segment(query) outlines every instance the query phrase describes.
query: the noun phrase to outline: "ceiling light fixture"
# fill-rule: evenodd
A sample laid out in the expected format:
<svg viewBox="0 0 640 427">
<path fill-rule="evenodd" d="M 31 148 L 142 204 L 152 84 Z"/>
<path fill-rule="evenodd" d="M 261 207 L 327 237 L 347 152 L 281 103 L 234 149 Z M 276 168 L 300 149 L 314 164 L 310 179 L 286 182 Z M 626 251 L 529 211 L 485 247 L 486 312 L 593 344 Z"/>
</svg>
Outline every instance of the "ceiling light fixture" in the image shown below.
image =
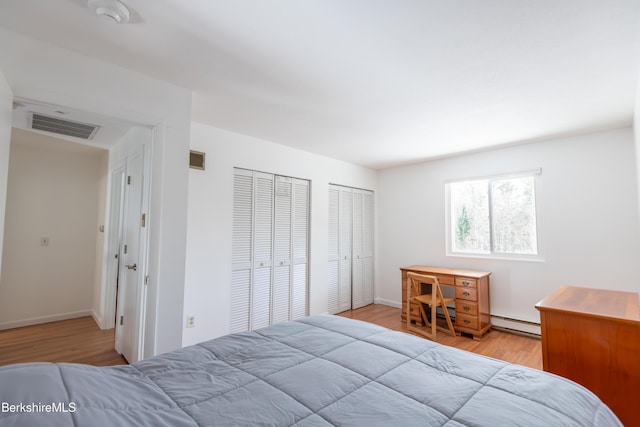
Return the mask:
<svg viewBox="0 0 640 427">
<path fill-rule="evenodd" d="M 118 0 L 88 0 L 88 6 L 96 15 L 107 18 L 110 20 L 123 25 L 129 21 L 130 13 L 126 6 Z"/>
</svg>

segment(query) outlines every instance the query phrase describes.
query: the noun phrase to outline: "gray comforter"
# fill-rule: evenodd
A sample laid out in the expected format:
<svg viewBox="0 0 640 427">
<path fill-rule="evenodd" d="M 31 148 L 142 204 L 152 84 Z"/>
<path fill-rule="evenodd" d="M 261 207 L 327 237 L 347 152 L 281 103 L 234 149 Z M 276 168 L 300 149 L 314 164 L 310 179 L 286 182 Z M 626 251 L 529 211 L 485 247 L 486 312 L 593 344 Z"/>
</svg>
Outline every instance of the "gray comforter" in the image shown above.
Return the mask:
<svg viewBox="0 0 640 427">
<path fill-rule="evenodd" d="M 366 323 L 334 316 L 314 316 L 254 331 L 229 335 L 126 366 L 96 367 L 73 364 L 32 363 L 0 367 L 0 426 L 262 426 L 326 426 L 330 425 L 389 426 L 621 426 L 611 411 L 592 393 L 571 381 L 539 371 L 483 357 Z"/>
</svg>

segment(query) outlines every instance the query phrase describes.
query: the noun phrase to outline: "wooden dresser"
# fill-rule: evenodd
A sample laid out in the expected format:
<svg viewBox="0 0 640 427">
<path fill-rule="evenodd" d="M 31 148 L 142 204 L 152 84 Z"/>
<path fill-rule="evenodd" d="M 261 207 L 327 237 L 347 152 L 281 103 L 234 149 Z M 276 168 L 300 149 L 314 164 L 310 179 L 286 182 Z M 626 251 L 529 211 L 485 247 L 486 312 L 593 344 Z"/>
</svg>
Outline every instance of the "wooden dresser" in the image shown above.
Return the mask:
<svg viewBox="0 0 640 427">
<path fill-rule="evenodd" d="M 490 313 L 489 272 L 474 271 L 415 265 L 401 268 L 402 276 L 402 320 L 406 322 L 407 308 L 407 298 L 406 294 L 407 284 L 407 272 L 412 272 L 436 276 L 443 287 L 443 293 L 448 285 L 454 287 L 455 295 L 455 331 L 471 334 L 478 341 L 491 327 Z M 419 324 L 423 324 L 416 303 L 412 303 L 409 312 L 412 320 Z"/>
<path fill-rule="evenodd" d="M 542 300 L 535 307 L 540 311 L 544 370 L 570 379 L 590 389 L 615 412 L 625 426 L 640 426 L 640 309 L 638 293 L 563 286 Z"/>
</svg>

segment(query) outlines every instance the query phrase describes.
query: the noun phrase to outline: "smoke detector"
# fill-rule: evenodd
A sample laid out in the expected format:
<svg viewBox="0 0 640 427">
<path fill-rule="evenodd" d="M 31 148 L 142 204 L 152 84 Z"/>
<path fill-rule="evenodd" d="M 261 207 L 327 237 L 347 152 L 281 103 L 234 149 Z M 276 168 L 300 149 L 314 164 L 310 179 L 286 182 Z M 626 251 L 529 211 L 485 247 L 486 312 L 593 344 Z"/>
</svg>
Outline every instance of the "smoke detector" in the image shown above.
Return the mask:
<svg viewBox="0 0 640 427">
<path fill-rule="evenodd" d="M 126 6 L 118 0 L 88 0 L 88 7 L 98 16 L 106 18 L 119 24 L 124 24 L 129 21 L 130 13 Z"/>
</svg>

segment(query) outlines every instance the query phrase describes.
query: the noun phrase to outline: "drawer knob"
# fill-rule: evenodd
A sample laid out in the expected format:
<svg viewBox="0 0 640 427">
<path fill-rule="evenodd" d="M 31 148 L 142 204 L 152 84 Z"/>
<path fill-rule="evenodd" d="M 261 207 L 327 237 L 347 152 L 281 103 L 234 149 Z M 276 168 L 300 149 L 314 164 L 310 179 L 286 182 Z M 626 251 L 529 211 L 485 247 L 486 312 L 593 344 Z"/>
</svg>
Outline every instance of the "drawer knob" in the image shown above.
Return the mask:
<svg viewBox="0 0 640 427">
<path fill-rule="evenodd" d="M 462 321 L 466 324 L 470 324 L 471 322 L 470 320 L 466 319 L 465 319 Z"/>
<path fill-rule="evenodd" d="M 462 282 L 463 286 L 469 286 L 470 284 L 470 282 L 466 281 L 464 281 Z"/>
<path fill-rule="evenodd" d="M 464 293 L 463 291 L 463 295 L 465 296 L 469 296 L 470 294 L 470 293 L 465 291 Z"/>
<path fill-rule="evenodd" d="M 469 311 L 470 309 L 470 307 L 468 306 L 463 306 L 463 310 L 465 311 Z"/>
</svg>

